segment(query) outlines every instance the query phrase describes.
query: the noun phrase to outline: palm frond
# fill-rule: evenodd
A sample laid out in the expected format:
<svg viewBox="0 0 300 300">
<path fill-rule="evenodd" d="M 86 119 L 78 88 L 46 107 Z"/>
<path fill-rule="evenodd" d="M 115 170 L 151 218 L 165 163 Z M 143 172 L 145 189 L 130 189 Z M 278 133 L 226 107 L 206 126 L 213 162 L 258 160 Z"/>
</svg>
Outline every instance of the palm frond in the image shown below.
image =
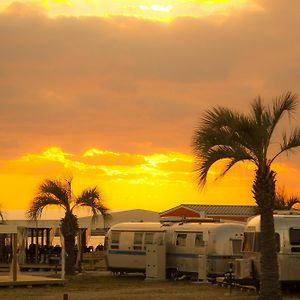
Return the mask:
<svg viewBox="0 0 300 300">
<path fill-rule="evenodd" d="M 290 196 L 289 200 L 288 198 L 286 205 L 287 203 L 287 208 L 290 209 L 292 209 L 295 204 L 299 204 L 300 202 L 300 201 L 299 197 L 295 196 Z"/>
<path fill-rule="evenodd" d="M 274 209 L 281 210 L 290 210 L 295 204 L 299 204 L 300 203 L 300 199 L 298 196 L 294 195 L 288 196 L 286 192 L 284 187 L 277 189 L 275 195 Z"/>
<path fill-rule="evenodd" d="M 263 116 L 265 109 L 265 107 L 262 102 L 261 97 L 257 97 L 250 105 L 251 109 L 251 115 L 253 120 L 255 120 L 255 123 L 261 126 L 263 123 Z"/>
<path fill-rule="evenodd" d="M 30 207 L 27 212 L 27 217 L 34 220 L 40 218 L 43 211 L 47 206 L 54 205 L 62 207 L 67 211 L 68 211 L 70 207 L 68 186 L 62 182 L 55 180 L 47 179 L 39 185 L 36 195 L 33 199 L 31 203 Z"/>
<path fill-rule="evenodd" d="M 278 123 L 282 118 L 285 112 L 289 114 L 290 115 L 295 112 L 297 105 L 297 95 L 290 93 L 292 92 L 287 92 L 274 100 L 272 110 L 269 110 L 269 116 L 271 127 L 270 125 L 269 132 L 270 139 Z"/>
<path fill-rule="evenodd" d="M 107 208 L 104 204 L 100 193 L 97 188 L 98 187 L 93 187 L 95 188 L 86 189 L 82 192 L 80 196 L 76 198 L 75 205 L 76 206 L 83 207 L 87 207 L 91 209 L 92 215 L 92 221 L 95 221 L 98 216 L 101 215 L 105 216 L 107 213 Z"/>
<path fill-rule="evenodd" d="M 283 134 L 282 141 L 283 139 L 283 141 L 280 146 L 280 151 L 270 160 L 269 165 L 280 155 L 285 152 L 288 152 L 293 150 L 298 147 L 300 147 L 300 128 L 295 128 L 292 132 L 290 136 L 288 138 L 286 134 Z"/>
<path fill-rule="evenodd" d="M 201 120 L 200 126 L 196 129 L 193 137 L 192 144 L 195 153 L 204 153 L 208 151 L 213 147 L 219 145 L 225 145 L 230 146 L 234 140 L 234 137 L 236 132 L 234 123 L 239 117 L 233 112 L 228 109 L 222 107 L 218 107 L 207 111 Z"/>
<path fill-rule="evenodd" d="M 70 192 L 68 184 L 65 183 L 60 181 L 56 180 L 47 179 L 40 185 L 38 190 L 38 194 L 43 195 L 51 195 L 51 197 L 56 199 L 57 201 L 61 203 L 61 205 L 68 209 L 70 204 L 69 202 L 70 198 Z"/>
<path fill-rule="evenodd" d="M 245 160 L 250 160 L 256 163 L 258 155 L 257 150 L 257 136 L 256 132 L 259 131 L 252 120 L 243 115 L 221 107 L 218 107 L 206 112 L 201 120 L 201 124 L 195 132 L 192 142 L 193 151 L 196 158 L 196 168 L 195 172 L 198 173 L 198 182 L 201 187 L 205 185 L 208 172 L 212 165 L 218 161 L 223 159 L 227 159 L 230 161 L 216 179 L 222 177 L 238 162 Z"/>
<path fill-rule="evenodd" d="M 44 209 L 49 206 L 51 205 L 62 206 L 62 203 L 58 201 L 58 199 L 52 195 L 51 194 L 47 194 L 43 193 L 45 194 L 40 194 L 35 197 L 34 198 L 27 213 L 27 217 L 31 220 L 36 220 L 40 218 Z"/>
<path fill-rule="evenodd" d="M 220 145 L 210 149 L 205 155 L 203 152 L 201 156 L 196 157 L 196 166 L 198 166 L 195 171 L 198 175 L 198 182 L 200 186 L 204 186 L 206 182 L 209 171 L 213 164 L 214 164 L 218 161 L 223 160 L 229 160 L 229 163 L 225 167 L 223 171 L 215 178 L 218 179 L 222 177 L 237 163 L 244 160 L 250 160 L 253 158 L 242 148 L 232 148 L 224 145 Z"/>
</svg>

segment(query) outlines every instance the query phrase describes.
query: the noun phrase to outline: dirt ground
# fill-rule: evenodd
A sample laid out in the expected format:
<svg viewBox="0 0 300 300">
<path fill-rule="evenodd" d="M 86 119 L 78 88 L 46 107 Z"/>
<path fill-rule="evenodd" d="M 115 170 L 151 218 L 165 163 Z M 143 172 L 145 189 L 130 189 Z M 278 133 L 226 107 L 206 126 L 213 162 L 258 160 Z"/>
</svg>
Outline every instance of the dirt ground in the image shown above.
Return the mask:
<svg viewBox="0 0 300 300">
<path fill-rule="evenodd" d="M 0 288 L 0 300 L 7 300 L 17 299 L 28 300 L 95 300 L 99 299 L 106 300 L 164 300 L 222 300 L 226 299 L 239 300 L 257 300 L 257 294 L 251 291 L 241 291 L 237 289 L 230 290 L 226 288 L 207 283 L 195 283 L 188 281 L 167 281 L 161 282 L 145 280 L 143 276 L 138 275 L 124 276 L 113 276 L 106 272 L 94 272 L 92 273 L 86 273 L 67 278 L 67 283 L 63 286 L 19 287 L 12 288 L 6 287 Z M 294 299 L 300 299 L 300 293 L 286 294 L 283 298 L 287 300 Z"/>
</svg>

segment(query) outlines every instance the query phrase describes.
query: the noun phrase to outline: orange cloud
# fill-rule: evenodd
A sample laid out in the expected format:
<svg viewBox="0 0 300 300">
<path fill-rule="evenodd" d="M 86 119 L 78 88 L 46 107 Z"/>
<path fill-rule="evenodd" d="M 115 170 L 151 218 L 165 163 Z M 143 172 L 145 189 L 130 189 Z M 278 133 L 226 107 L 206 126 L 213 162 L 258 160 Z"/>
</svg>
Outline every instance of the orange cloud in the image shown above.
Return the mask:
<svg viewBox="0 0 300 300">
<path fill-rule="evenodd" d="M 211 16 L 204 18 L 178 18 L 168 25 L 143 19 L 123 16 L 107 17 L 50 17 L 34 5 L 14 4 L 6 11 L 0 12 L 0 102 L 1 106 L 0 123 L 0 178 L 6 189 L 0 189 L 0 200 L 10 207 L 25 207 L 31 198 L 38 183 L 47 176 L 63 176 L 73 173 L 79 188 L 96 184 L 102 188 L 109 205 L 113 207 L 149 207 L 163 209 L 184 202 L 251 203 L 251 181 L 254 173 L 250 165 L 239 167 L 217 184 L 211 183 L 201 194 L 195 184 L 190 144 L 193 131 L 203 111 L 209 107 L 220 105 L 247 112 L 249 101 L 260 93 L 268 102 L 272 96 L 281 94 L 285 89 L 299 93 L 300 47 L 298 37 L 300 2 L 294 1 L 290 6 L 279 0 L 247 1 L 256 4 L 264 9 L 233 9 L 231 14 L 220 22 L 220 18 Z M 300 168 L 300 154 L 287 158 L 283 156 L 275 166 L 278 171 L 278 181 L 285 183 L 287 189 L 297 190 Z M 0 8 L 6 7 L 12 2 L 5 0 Z M 278 145 L 279 136 L 276 132 L 274 146 Z M 288 119 L 282 122 L 287 129 L 290 125 Z M 217 167 L 211 171 L 213 176 L 218 171 Z M 293 123 L 299 126 L 299 117 Z"/>
</svg>

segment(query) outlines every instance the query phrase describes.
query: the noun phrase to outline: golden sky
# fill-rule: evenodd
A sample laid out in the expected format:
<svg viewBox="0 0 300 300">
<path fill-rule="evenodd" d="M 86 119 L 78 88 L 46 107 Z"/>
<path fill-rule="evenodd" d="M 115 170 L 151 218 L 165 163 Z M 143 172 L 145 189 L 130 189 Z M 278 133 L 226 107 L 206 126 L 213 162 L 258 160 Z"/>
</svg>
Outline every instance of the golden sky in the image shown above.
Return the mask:
<svg viewBox="0 0 300 300">
<path fill-rule="evenodd" d="M 110 0 L 112 1 L 103 0 L 20 0 L 16 2 L 9 0 L 2 0 L 0 7 L 4 10 L 11 5 L 27 4 L 33 10 L 43 12 L 48 16 L 52 17 L 61 16 L 73 16 L 77 17 L 84 16 L 97 16 L 101 17 L 122 16 L 148 19 L 163 22 L 167 22 L 179 17 L 192 17 L 196 18 L 214 15 L 227 15 L 234 11 L 248 9 L 260 9 L 260 6 L 248 0 Z"/>
<path fill-rule="evenodd" d="M 250 101 L 259 94 L 267 101 L 287 90 L 299 93 L 300 1 L 289 1 L 289 5 L 279 0 L 196 0 L 192 1 L 178 0 L 115 0 L 25 0 L 15 1 L 1 0 L 0 7 L 0 201 L 4 210 L 26 209 L 39 183 L 45 178 L 60 178 L 73 174 L 76 191 L 89 186 L 98 185 L 109 208 L 141 208 L 161 211 L 182 203 L 202 203 L 253 204 L 251 189 L 253 171 L 248 164 L 237 167 L 221 181 L 215 183 L 211 180 L 203 192 L 196 186 L 191 150 L 191 137 L 202 112 L 211 106 L 223 105 L 246 112 Z M 298 193 L 300 173 L 300 153 L 279 159 L 275 167 L 278 173 L 278 183 L 285 186 L 287 191 Z M 299 112 L 295 119 L 282 121 L 286 129 L 290 124 L 299 125 Z M 279 134 L 274 141 L 274 147 L 278 144 Z M 211 176 L 219 169 L 217 165 L 212 171 Z"/>
</svg>

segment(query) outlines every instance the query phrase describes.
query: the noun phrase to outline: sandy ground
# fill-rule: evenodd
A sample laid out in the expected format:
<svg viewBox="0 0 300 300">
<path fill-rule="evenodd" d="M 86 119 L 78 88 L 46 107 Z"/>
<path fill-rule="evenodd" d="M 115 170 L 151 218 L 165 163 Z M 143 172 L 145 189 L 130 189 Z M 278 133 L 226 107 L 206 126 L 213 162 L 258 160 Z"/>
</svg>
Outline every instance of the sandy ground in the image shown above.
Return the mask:
<svg viewBox="0 0 300 300">
<path fill-rule="evenodd" d="M 252 291 L 248 292 L 235 289 L 230 293 L 229 289 L 206 283 L 202 284 L 185 281 L 180 282 L 168 281 L 161 282 L 151 281 L 145 281 L 143 277 L 139 275 L 135 276 L 113 276 L 107 272 L 93 272 L 95 273 L 83 274 L 68 278 L 65 286 L 56 286 L 0 288 L 0 300 L 10 300 L 14 299 L 21 300 L 89 300 L 118 300 L 191 300 L 249 300 L 255 300 L 259 297 Z M 284 300 L 289 300 L 300 299 L 300 293 L 296 294 L 289 294 L 284 296 Z"/>
</svg>

